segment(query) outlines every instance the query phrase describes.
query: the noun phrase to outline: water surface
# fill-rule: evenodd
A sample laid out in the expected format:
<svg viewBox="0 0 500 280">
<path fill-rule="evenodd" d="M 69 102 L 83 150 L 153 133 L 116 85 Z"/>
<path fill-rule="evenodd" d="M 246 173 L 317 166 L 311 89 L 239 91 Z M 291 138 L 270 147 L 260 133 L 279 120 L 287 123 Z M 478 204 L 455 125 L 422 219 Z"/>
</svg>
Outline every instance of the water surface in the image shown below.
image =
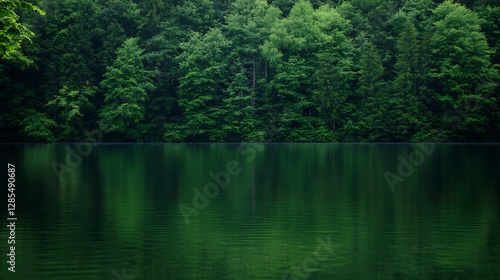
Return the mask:
<svg viewBox="0 0 500 280">
<path fill-rule="evenodd" d="M 63 144 L 34 144 L 12 145 L 3 144 L 0 148 L 6 183 L 7 162 L 16 166 L 16 273 L 7 272 L 7 182 L 0 203 L 0 234 L 1 264 L 0 279 L 146 279 L 500 279 L 500 177 L 500 145 L 458 144 L 436 145 L 432 153 L 419 152 L 421 159 L 414 156 L 422 147 L 412 144 L 270 144 L 254 146 L 230 144 L 103 144 L 87 147 Z M 387 171 L 397 176 L 402 159 L 409 160 L 413 151 L 412 171 L 391 189 L 384 175 Z M 229 163 L 233 172 L 226 187 L 214 187 L 211 171 L 223 179 Z M 55 161 L 65 168 L 59 179 L 52 167 Z M 66 159 L 68 146 L 77 153 Z M 199 198 L 208 183 L 208 197 Z"/>
</svg>

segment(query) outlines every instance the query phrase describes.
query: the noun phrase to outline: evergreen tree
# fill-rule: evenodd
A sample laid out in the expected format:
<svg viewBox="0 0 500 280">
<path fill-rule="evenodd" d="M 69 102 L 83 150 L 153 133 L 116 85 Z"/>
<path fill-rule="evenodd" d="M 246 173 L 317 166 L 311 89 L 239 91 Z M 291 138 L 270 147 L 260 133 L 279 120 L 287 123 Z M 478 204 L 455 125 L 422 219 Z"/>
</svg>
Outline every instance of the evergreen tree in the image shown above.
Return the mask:
<svg viewBox="0 0 500 280">
<path fill-rule="evenodd" d="M 238 0 L 233 3 L 233 8 L 231 12 L 226 18 L 227 23 L 225 27 L 228 37 L 232 41 L 234 49 L 239 55 L 244 67 L 251 73 L 251 86 L 254 91 L 256 89 L 258 76 L 261 72 L 261 65 L 263 61 L 259 48 L 269 36 L 271 32 L 271 28 L 275 25 L 280 15 L 280 11 L 276 8 L 268 5 L 266 1 L 262 0 Z"/>
<path fill-rule="evenodd" d="M 225 96 L 225 90 L 228 86 L 230 74 L 229 67 L 231 59 L 230 52 L 231 42 L 225 38 L 220 29 L 215 28 L 204 35 L 196 34 L 186 43 L 182 44 L 183 52 L 178 58 L 181 76 L 179 80 L 178 102 L 183 114 L 183 128 L 185 141 L 224 141 L 224 131 L 221 129 L 224 124 L 222 117 L 223 100 Z M 171 132 L 167 131 L 168 136 Z"/>
<path fill-rule="evenodd" d="M 318 13 L 323 12 L 322 17 L 329 17 L 332 24 L 332 30 L 324 43 L 324 46 L 316 53 L 313 92 L 317 103 L 317 107 L 321 115 L 328 124 L 329 129 L 334 133 L 345 124 L 354 110 L 352 102 L 352 96 L 354 73 L 354 64 L 353 60 L 354 52 L 354 46 L 352 40 L 347 37 L 352 27 L 341 16 L 337 11 L 326 9 L 324 10 L 319 10 Z"/>
<path fill-rule="evenodd" d="M 378 0 L 234 0 L 199 0 L 179 1 L 141 0 L 86 0 L 34 1 L 40 8 L 21 0 L 5 0 L 0 2 L 0 131 L 0 141 L 81 141 L 85 131 L 100 126 L 105 132 L 106 141 L 357 141 L 500 141 L 500 94 L 498 65 L 500 61 L 500 7 L 496 0 L 402 0 L 398 1 Z"/>
<path fill-rule="evenodd" d="M 99 79 L 106 72 L 106 67 L 112 64 L 116 57 L 116 51 L 123 43 L 128 38 L 138 37 L 142 35 L 140 31 L 144 23 L 141 22 L 140 11 L 136 3 L 132 0 L 102 0 L 95 2 L 95 11 L 93 15 L 89 12 L 81 14 L 90 18 L 89 20 L 83 19 L 81 25 L 85 24 L 83 28 L 89 28 L 93 31 L 84 33 L 91 33 L 92 48 L 94 49 L 96 61 L 91 68 Z M 85 22 L 90 20 L 90 24 Z"/>
<path fill-rule="evenodd" d="M 104 92 L 105 97 L 104 101 L 105 103 L 100 113 L 100 127 L 106 132 L 117 135 L 127 140 L 140 140 L 143 136 L 141 122 L 144 118 L 144 105 L 147 99 L 147 93 L 155 88 L 151 79 L 155 73 L 145 70 L 142 60 L 142 51 L 138 46 L 138 38 L 131 38 L 126 40 L 123 44 L 117 51 L 117 57 L 112 66 L 107 67 L 107 71 L 104 76 L 106 78 L 101 82 L 101 87 Z"/>
<path fill-rule="evenodd" d="M 145 68 L 151 71 L 158 70 L 158 75 L 155 76 L 155 81 L 156 89 L 150 93 L 150 97 L 146 105 L 146 112 L 145 121 L 148 126 L 148 134 L 147 141 L 163 141 L 164 128 L 165 124 L 174 122 L 180 113 L 177 104 L 177 95 L 178 77 L 179 66 L 175 59 L 180 53 L 179 46 L 186 36 L 180 28 L 171 22 L 161 22 L 157 28 L 158 33 L 144 41 L 144 53 L 143 57 Z"/>
<path fill-rule="evenodd" d="M 94 85 L 98 78 L 93 71 L 96 67 L 95 53 L 93 47 L 93 34 L 91 27 L 97 26 L 94 16 L 98 8 L 93 1 L 64 0 L 44 3 L 44 9 L 51 11 L 44 19 L 43 23 L 43 31 L 39 37 L 41 53 L 40 54 L 40 65 L 42 76 L 45 81 L 40 88 L 41 94 L 47 96 L 47 100 L 53 99 L 58 92 L 64 86 L 74 89 L 80 88 L 89 84 Z"/>
<path fill-rule="evenodd" d="M 390 133 L 389 138 L 400 141 L 409 141 L 418 130 L 419 123 L 423 121 L 424 116 L 420 113 L 418 99 L 420 84 L 420 72 L 421 66 L 420 59 L 420 44 L 417 31 L 410 19 L 406 19 L 403 30 L 398 38 L 396 47 L 397 51 L 395 69 L 396 77 L 393 83 L 393 92 L 389 98 L 387 122 Z"/>
<path fill-rule="evenodd" d="M 359 122 L 360 136 L 362 141 L 387 141 L 386 129 L 384 122 L 387 112 L 387 100 L 386 83 L 382 79 L 385 70 L 379 53 L 375 45 L 369 41 L 366 41 L 363 47 L 363 54 L 361 57 L 361 68 L 359 74 L 357 95 L 361 102 L 360 106 L 361 114 Z"/>
<path fill-rule="evenodd" d="M 222 127 L 227 141 L 236 142 L 242 141 L 257 142 L 264 140 L 265 135 L 264 131 L 260 130 L 262 123 L 257 114 L 255 109 L 256 105 L 254 102 L 254 91 L 252 91 L 248 80 L 243 70 L 240 72 L 235 74 L 233 79 L 229 85 L 227 91 L 227 97 L 223 101 L 226 105 L 223 111 L 224 122 Z"/>
<path fill-rule="evenodd" d="M 215 10 L 214 3 L 209 0 L 190 0 L 188 1 L 180 1 L 178 5 L 174 9 L 173 15 L 175 15 L 176 21 L 183 29 L 189 32 L 207 32 L 210 28 L 215 26 L 216 22 L 215 17 Z"/>
<path fill-rule="evenodd" d="M 88 120 L 90 114 L 93 113 L 94 108 L 91 102 L 91 100 L 94 96 L 96 89 L 95 87 L 86 87 L 76 90 L 72 90 L 65 86 L 64 86 L 56 97 L 48 102 L 47 105 L 54 114 L 55 115 L 52 119 L 56 121 L 58 130 L 55 134 L 59 140 L 66 141 L 84 140 L 85 132 L 91 130 L 91 126 Z"/>
</svg>

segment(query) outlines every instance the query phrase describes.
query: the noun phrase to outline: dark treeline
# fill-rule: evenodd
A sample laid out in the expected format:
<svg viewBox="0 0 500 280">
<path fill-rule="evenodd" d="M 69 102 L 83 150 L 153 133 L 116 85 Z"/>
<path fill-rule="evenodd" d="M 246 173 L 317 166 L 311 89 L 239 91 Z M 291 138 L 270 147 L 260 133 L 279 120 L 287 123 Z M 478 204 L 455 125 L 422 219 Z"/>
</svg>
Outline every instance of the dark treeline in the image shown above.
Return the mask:
<svg viewBox="0 0 500 280">
<path fill-rule="evenodd" d="M 290 142 L 327 141 L 500 141 L 500 102 L 498 89 L 500 54 L 500 3 L 496 0 L 461 1 L 405 0 L 234 0 L 40 0 L 32 2 L 44 11 L 45 15 L 24 10 L 20 11 L 21 20 L 34 34 L 31 43 L 24 41 L 21 55 L 0 61 L 0 129 L 2 142 L 29 141 L 92 141 L 89 131 L 103 131 L 104 141 L 215 141 L 219 142 L 260 141 Z"/>
</svg>

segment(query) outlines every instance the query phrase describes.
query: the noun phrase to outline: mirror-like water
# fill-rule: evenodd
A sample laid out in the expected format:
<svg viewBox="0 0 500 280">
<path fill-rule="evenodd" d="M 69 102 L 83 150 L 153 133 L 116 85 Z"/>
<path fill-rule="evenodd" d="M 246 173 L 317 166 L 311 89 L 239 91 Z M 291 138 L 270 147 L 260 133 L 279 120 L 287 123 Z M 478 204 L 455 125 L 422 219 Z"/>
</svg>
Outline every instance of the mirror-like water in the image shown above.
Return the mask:
<svg viewBox="0 0 500 280">
<path fill-rule="evenodd" d="M 5 182 L 0 214 L 1 279 L 351 279 L 500 279 L 500 149 L 500 145 L 445 145 L 425 146 L 413 144 L 279 144 L 257 145 L 221 144 L 103 144 L 96 146 L 69 146 L 74 152 L 66 159 L 68 145 L 61 144 L 0 145 Z M 16 165 L 16 230 L 15 273 L 7 272 L 8 265 L 7 162 Z M 62 173 L 59 180 L 52 165 L 56 162 Z"/>
</svg>

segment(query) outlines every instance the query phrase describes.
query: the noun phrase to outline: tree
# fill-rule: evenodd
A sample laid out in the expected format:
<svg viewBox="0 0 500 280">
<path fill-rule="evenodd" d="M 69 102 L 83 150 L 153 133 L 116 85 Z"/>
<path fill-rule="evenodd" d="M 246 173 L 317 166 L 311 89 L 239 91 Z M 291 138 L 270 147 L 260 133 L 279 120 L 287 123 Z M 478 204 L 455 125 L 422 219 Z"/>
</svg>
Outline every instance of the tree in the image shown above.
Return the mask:
<svg viewBox="0 0 500 280">
<path fill-rule="evenodd" d="M 99 24 L 95 19 L 95 14 L 98 8 L 94 1 L 65 0 L 61 1 L 49 1 L 44 3 L 44 8 L 51 11 L 40 24 L 43 28 L 39 38 L 40 52 L 38 56 L 41 76 L 45 80 L 40 88 L 40 94 L 47 96 L 47 100 L 53 99 L 58 92 L 65 86 L 74 89 L 80 88 L 89 84 L 96 85 L 98 77 L 93 70 L 97 68 L 96 66 L 95 51 L 93 47 L 93 29 Z"/>
<path fill-rule="evenodd" d="M 291 56 L 287 61 L 280 65 L 274 78 L 271 82 L 271 87 L 276 95 L 275 103 L 279 106 L 279 113 L 278 129 L 276 137 L 278 141 L 291 142 L 298 142 L 311 141 L 315 132 L 318 128 L 310 124 L 311 118 L 306 114 L 312 109 L 313 105 L 310 99 L 311 95 L 311 77 L 314 69 L 303 58 L 296 56 Z"/>
<path fill-rule="evenodd" d="M 83 140 L 84 138 L 84 132 L 90 130 L 88 122 L 85 118 L 93 111 L 94 107 L 90 100 L 95 95 L 96 88 L 91 86 L 84 87 L 80 89 L 74 90 L 69 89 L 67 86 L 64 86 L 55 97 L 46 104 L 53 111 L 55 116 L 53 119 L 57 121 L 59 132 L 55 134 L 58 136 L 58 140 L 66 141 Z"/>
<path fill-rule="evenodd" d="M 144 24 L 141 20 L 140 11 L 134 0 L 102 0 L 96 1 L 94 5 L 95 9 L 94 14 L 88 20 L 85 18 L 81 19 L 84 28 L 91 28 L 91 32 L 84 32 L 84 34 L 89 34 L 91 38 L 92 49 L 94 50 L 96 59 L 91 68 L 99 78 L 104 74 L 106 67 L 112 64 L 115 58 L 116 51 L 127 38 L 131 38 L 138 37 L 142 35 L 141 29 Z M 89 16 L 92 14 L 83 8 L 83 16 Z M 76 4 L 83 2 L 80 0 Z"/>
<path fill-rule="evenodd" d="M 265 58 L 271 62 L 271 67 L 277 72 L 270 83 L 272 87 L 271 96 L 271 102 L 280 113 L 280 126 L 277 136 L 281 141 L 331 141 L 335 121 L 341 119 L 339 109 L 343 107 L 352 74 L 352 42 L 345 36 L 350 32 L 351 26 L 337 11 L 326 5 L 322 6 L 315 10 L 309 1 L 300 1 L 291 8 L 289 16 L 276 24 L 273 28 L 268 40 L 261 48 Z M 317 118 L 321 111 L 322 118 Z M 327 130 L 325 121 L 329 123 Z"/>
<path fill-rule="evenodd" d="M 239 58 L 239 62 L 234 65 L 235 69 L 232 71 L 235 75 L 233 80 L 228 87 L 228 91 L 229 98 L 225 101 L 229 107 L 240 106 L 234 103 L 244 102 L 241 112 L 227 111 L 232 116 L 231 123 L 233 124 L 226 127 L 232 131 L 238 131 L 239 137 L 248 141 L 259 141 L 263 139 L 262 122 L 257 120 L 267 113 L 269 108 L 266 103 L 266 94 L 269 87 L 269 69 L 268 62 L 262 55 L 260 48 L 268 38 L 274 25 L 276 24 L 280 17 L 281 11 L 262 0 L 238 0 L 232 4 L 231 9 L 225 19 L 227 24 L 222 28 L 227 37 L 232 42 L 233 50 Z M 240 129 L 235 126 L 237 123 L 241 123 L 244 127 Z M 242 80 L 244 77 L 247 81 Z"/>
<path fill-rule="evenodd" d="M 16 11 L 18 9 L 23 9 L 33 11 L 41 15 L 45 15 L 45 12 L 43 11 L 37 6 L 22 0 L 4 0 L 0 2 L 0 20 L 2 24 L 0 26 L 0 58 L 5 59 L 9 59 L 20 55 L 21 43 L 25 40 L 29 40 L 34 34 L 26 25 L 20 22 L 20 18 Z"/>
<path fill-rule="evenodd" d="M 477 14 L 463 6 L 446 0 L 433 11 L 433 27 L 430 42 L 432 53 L 432 68 L 429 74 L 435 92 L 433 97 L 434 111 L 437 117 L 437 126 L 449 140 L 477 139 L 481 135 L 485 135 L 487 128 L 493 126 L 491 112 L 495 110 L 494 106 L 498 102 L 493 94 L 498 78 L 498 71 L 492 67 L 490 59 L 491 51 L 486 40 L 485 35 L 481 32 L 480 21 Z"/>
<path fill-rule="evenodd" d="M 239 55 L 244 67 L 248 69 L 251 74 L 251 87 L 255 90 L 257 83 L 257 77 L 260 71 L 260 67 L 262 60 L 259 48 L 269 36 L 271 32 L 271 28 L 275 25 L 278 20 L 281 13 L 276 7 L 270 6 L 263 0 L 238 0 L 233 3 L 233 8 L 231 12 L 226 18 L 227 23 L 224 29 L 227 31 L 227 36 L 233 43 L 235 49 Z M 267 67 L 267 61 L 264 67 Z"/>
<path fill-rule="evenodd" d="M 482 20 L 481 23 L 483 32 L 484 32 L 489 45 L 493 49 L 491 64 L 500 64 L 500 6 L 489 6 L 482 6 L 478 9 L 478 13 Z"/>
<path fill-rule="evenodd" d="M 418 39 L 417 31 L 409 18 L 404 25 L 404 29 L 400 35 L 396 47 L 398 52 L 396 56 L 397 60 L 395 66 L 395 70 L 397 74 L 395 81 L 395 86 L 398 91 L 403 93 L 406 96 L 410 95 L 414 96 L 417 94 L 420 65 L 419 56 L 420 58 L 420 43 Z"/>
<path fill-rule="evenodd" d="M 23 118 L 20 124 L 22 128 L 22 134 L 24 135 L 24 139 L 28 141 L 41 142 L 52 142 L 57 141 L 51 131 L 52 128 L 56 126 L 56 123 L 45 114 L 31 109 L 24 111 L 22 116 Z"/>
<path fill-rule="evenodd" d="M 140 140 L 143 135 L 141 129 L 140 124 L 144 117 L 144 105 L 147 98 L 147 93 L 155 88 L 151 79 L 155 73 L 150 71 L 145 71 L 142 59 L 142 50 L 138 47 L 138 38 L 130 38 L 125 40 L 123 44 L 117 51 L 117 57 L 112 66 L 107 67 L 107 71 L 104 76 L 105 78 L 101 83 L 101 87 L 104 92 L 105 98 L 104 100 L 105 104 L 100 113 L 100 119 L 99 126 L 105 131 L 118 134 L 128 140 Z"/>
<path fill-rule="evenodd" d="M 185 38 L 186 34 L 177 26 L 172 22 L 161 22 L 157 28 L 158 33 L 144 41 L 144 52 L 143 59 L 145 68 L 152 71 L 156 69 L 160 70 L 153 80 L 157 88 L 149 94 L 150 97 L 146 105 L 146 113 L 145 120 L 149 130 L 147 141 L 163 141 L 164 124 L 174 122 L 180 111 L 177 105 L 177 100 L 178 72 L 179 66 L 175 59 L 180 53 L 179 45 Z"/>
<path fill-rule="evenodd" d="M 225 122 L 222 116 L 223 100 L 225 96 L 225 90 L 228 86 L 230 74 L 229 68 L 232 58 L 230 49 L 232 44 L 222 33 L 220 29 L 214 28 L 204 35 L 195 32 L 193 36 L 187 43 L 182 44 L 183 52 L 177 59 L 179 63 L 179 69 L 181 76 L 179 80 L 178 97 L 178 102 L 183 114 L 183 129 L 186 141 L 224 141 L 224 133 L 221 128 Z"/>
<path fill-rule="evenodd" d="M 351 3 L 355 8 L 359 9 L 368 23 L 369 30 L 360 30 L 369 35 L 370 39 L 377 48 L 382 60 L 383 66 L 389 69 L 393 63 L 391 54 L 392 52 L 391 46 L 393 45 L 392 38 L 388 33 L 389 22 L 396 10 L 397 1 L 379 0 L 352 0 Z M 392 74 L 391 71 L 386 71 L 383 75 L 388 75 Z M 361 47 L 363 44 L 363 40 L 359 41 Z"/>
<path fill-rule="evenodd" d="M 387 110 L 387 100 L 386 83 L 382 79 L 385 70 L 379 53 L 375 45 L 371 42 L 367 40 L 363 47 L 363 53 L 361 57 L 361 68 L 359 74 L 357 95 L 361 102 L 360 106 L 362 114 L 359 128 L 363 129 L 360 132 L 361 140 L 366 141 L 387 141 L 386 136 L 386 128 L 384 124 L 385 117 Z"/>
<path fill-rule="evenodd" d="M 327 29 L 333 29 L 329 33 L 323 47 L 316 53 L 313 91 L 319 112 L 327 123 L 332 132 L 336 132 L 337 129 L 342 127 L 349 117 L 353 109 L 353 105 L 350 101 L 353 89 L 352 84 L 354 77 L 354 64 L 353 60 L 354 50 L 354 46 L 352 40 L 347 36 L 351 30 L 351 26 L 348 23 L 337 11 L 323 7 L 316 12 L 321 16 L 323 23 L 329 23 L 330 27 Z"/>
<path fill-rule="evenodd" d="M 500 7 L 496 0 L 272 0 L 189 0 L 173 1 L 151 0 L 3 0 L 0 4 L 0 141 L 85 141 L 83 132 L 101 126 L 107 141 L 355 141 L 498 141 L 500 136 L 500 94 L 498 65 L 500 61 Z"/>
<path fill-rule="evenodd" d="M 388 130 L 390 134 L 389 139 L 394 139 L 400 141 L 408 141 L 418 131 L 418 127 L 424 116 L 420 114 L 419 105 L 417 97 L 419 93 L 421 72 L 420 54 L 421 56 L 420 45 L 417 31 L 412 22 L 411 19 L 407 19 L 404 25 L 404 29 L 399 36 L 396 46 L 397 51 L 395 69 L 396 77 L 393 83 L 393 91 L 389 99 L 387 119 Z"/>
<path fill-rule="evenodd" d="M 256 113 L 254 99 L 254 91 L 251 90 L 250 84 L 245 74 L 244 70 L 241 71 L 235 74 L 227 89 L 227 97 L 222 101 L 226 104 L 223 110 L 224 121 L 222 129 L 223 129 L 225 136 L 225 140 L 233 142 L 238 141 L 244 141 L 255 142 L 264 140 L 264 131 L 260 130 L 263 124 Z"/>
<path fill-rule="evenodd" d="M 214 2 L 209 0 L 188 0 L 184 1 L 179 1 L 180 3 L 174 8 L 175 12 L 172 14 L 175 15 L 177 24 L 183 27 L 183 29 L 189 32 L 206 32 L 215 25 L 215 11 Z"/>
</svg>

